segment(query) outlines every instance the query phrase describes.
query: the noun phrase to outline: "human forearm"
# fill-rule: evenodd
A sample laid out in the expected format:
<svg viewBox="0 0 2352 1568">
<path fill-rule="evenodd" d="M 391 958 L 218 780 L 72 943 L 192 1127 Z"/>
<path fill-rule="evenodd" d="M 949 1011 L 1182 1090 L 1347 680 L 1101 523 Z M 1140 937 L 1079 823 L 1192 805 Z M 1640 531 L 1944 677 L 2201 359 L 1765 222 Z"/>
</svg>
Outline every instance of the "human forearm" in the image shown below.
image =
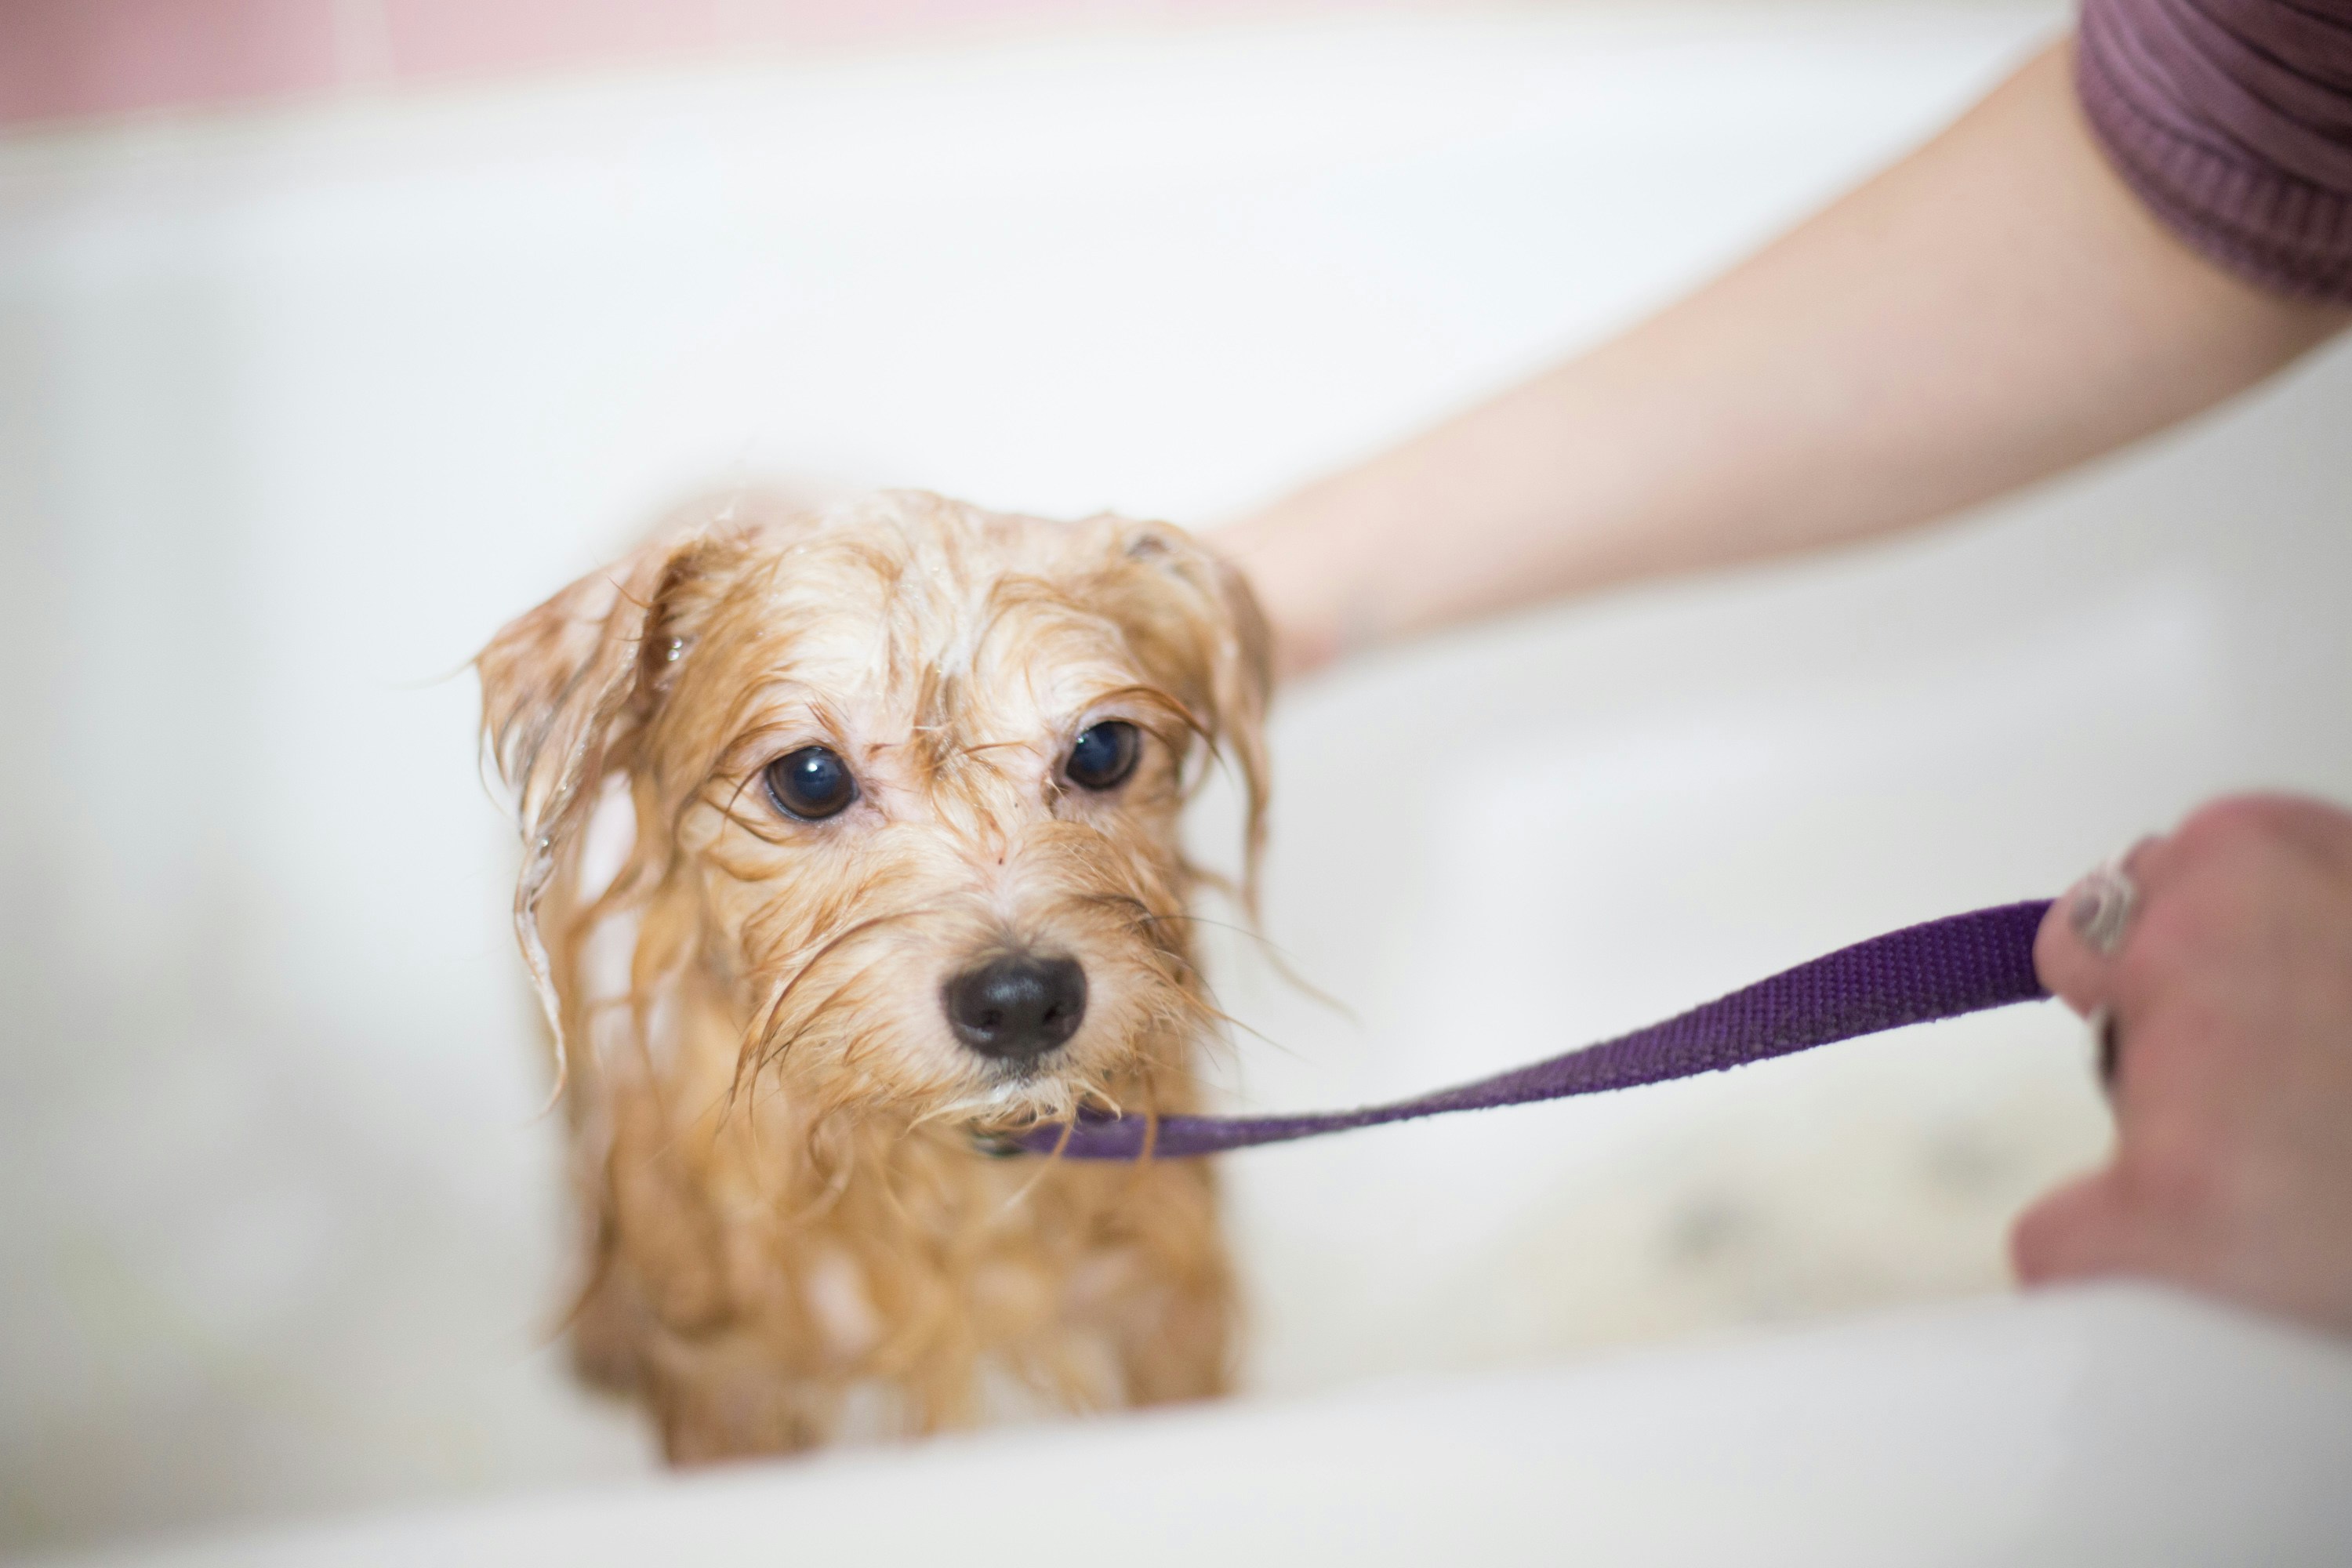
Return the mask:
<svg viewBox="0 0 2352 1568">
<path fill-rule="evenodd" d="M 1549 597 L 1654 574 L 1800 551 L 1919 522 L 2032 480 L 2184 417 L 2260 379 L 2341 325 L 2346 313 L 2260 291 L 2199 258 L 2158 225 L 2107 166 L 2079 118 L 2062 47 L 2040 57 L 1942 136 L 1720 279 L 1632 331 L 1371 461 L 1327 479 L 1221 534 L 1265 600 L 1286 669 L 1310 668 L 1342 651 Z"/>
</svg>

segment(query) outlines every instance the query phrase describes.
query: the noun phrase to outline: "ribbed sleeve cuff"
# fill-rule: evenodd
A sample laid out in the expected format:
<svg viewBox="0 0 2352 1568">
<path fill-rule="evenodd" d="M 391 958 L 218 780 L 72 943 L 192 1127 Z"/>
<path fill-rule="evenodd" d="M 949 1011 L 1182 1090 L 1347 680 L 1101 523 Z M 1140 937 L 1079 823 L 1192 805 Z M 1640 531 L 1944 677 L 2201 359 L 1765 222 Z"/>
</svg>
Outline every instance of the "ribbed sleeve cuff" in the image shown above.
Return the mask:
<svg viewBox="0 0 2352 1568">
<path fill-rule="evenodd" d="M 2085 0 L 2075 55 L 2076 89 L 2094 136 L 2121 176 L 2164 224 L 2206 258 L 2261 286 L 2285 294 L 2352 304 L 2352 195 L 2288 174 L 2262 142 L 2319 138 L 2339 150 L 2334 138 L 2209 67 L 2212 61 L 2172 58 L 2197 48 L 2215 25 L 2197 8 L 2159 0 Z"/>
</svg>

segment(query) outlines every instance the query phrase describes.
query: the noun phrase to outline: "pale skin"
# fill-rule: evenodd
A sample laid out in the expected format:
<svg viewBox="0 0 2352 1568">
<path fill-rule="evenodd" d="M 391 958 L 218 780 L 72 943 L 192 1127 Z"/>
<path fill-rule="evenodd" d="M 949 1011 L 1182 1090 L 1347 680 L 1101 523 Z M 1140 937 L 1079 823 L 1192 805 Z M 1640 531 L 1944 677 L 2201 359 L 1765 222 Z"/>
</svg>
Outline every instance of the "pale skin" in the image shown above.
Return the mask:
<svg viewBox="0 0 2352 1568">
<path fill-rule="evenodd" d="M 2260 381 L 2343 327 L 2350 312 L 2271 295 L 2212 267 L 2164 231 L 2110 169 L 2080 120 L 2063 46 L 2036 58 L 1941 136 L 1707 286 L 1618 338 L 1219 532 L 1218 545 L 1245 568 L 1273 624 L 1282 672 L 1297 676 L 1349 652 L 1499 612 L 1655 575 L 1803 552 L 1919 524 L 2058 471 L 2176 422 Z"/>
<path fill-rule="evenodd" d="M 1517 608 L 1659 575 L 1800 553 L 1916 527 L 2072 467 L 2199 413 L 2264 379 L 2352 323 L 2352 310 L 2265 291 L 2202 258 L 2154 220 L 2094 142 L 2074 97 L 2068 44 L 2035 58 L 1941 135 L 1706 286 L 1618 337 L 1221 531 L 1217 542 L 1248 573 L 1273 626 L 1279 668 L 1297 677 L 1351 652 Z M 2117 957 L 2098 959 L 2054 912 L 2036 952 L 2046 983 L 2080 1010 L 2110 1004 L 2121 1021 L 2116 1152 L 2107 1169 L 2045 1197 L 2018 1222 L 2014 1260 L 2029 1284 L 2125 1272 L 2160 1278 L 2352 1333 L 2352 816 L 2314 802 L 2221 802 L 2148 850 L 2140 910 Z"/>
<path fill-rule="evenodd" d="M 2119 1136 L 2109 1165 L 2044 1197 L 2016 1225 L 2011 1246 L 2020 1276 L 2030 1283 L 2112 1273 L 2152 1275 L 2352 1335 L 2352 814 L 2310 800 L 2248 796 L 2206 805 L 2169 836 L 2143 844 L 2126 860 L 2141 905 L 2112 957 L 2084 943 L 2061 900 L 2040 931 L 2035 958 L 2043 981 L 2079 1012 L 2109 1008 L 2119 1036 L 2112 1098 Z"/>
</svg>

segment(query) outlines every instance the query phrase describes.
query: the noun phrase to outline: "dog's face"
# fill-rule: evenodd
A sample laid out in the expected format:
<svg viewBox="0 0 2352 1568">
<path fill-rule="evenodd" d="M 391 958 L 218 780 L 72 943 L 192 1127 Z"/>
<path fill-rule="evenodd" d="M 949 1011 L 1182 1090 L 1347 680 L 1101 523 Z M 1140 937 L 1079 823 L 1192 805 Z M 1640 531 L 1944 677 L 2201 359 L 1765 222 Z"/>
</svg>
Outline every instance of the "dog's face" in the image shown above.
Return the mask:
<svg viewBox="0 0 2352 1568">
<path fill-rule="evenodd" d="M 702 987 L 730 1013 L 737 1084 L 773 1074 L 820 1108 L 887 1106 L 1003 1125 L 1067 1114 L 1175 1061 L 1203 1019 L 1181 923 L 1193 873 L 1179 848 L 1179 808 L 1213 752 L 1234 763 L 1250 794 L 1253 838 L 1263 794 L 1260 731 L 1266 685 L 1263 626 L 1240 579 L 1177 531 L 1105 518 L 1072 525 L 988 513 L 929 496 L 892 494 L 814 514 L 755 516 L 740 502 L 578 584 L 508 627 L 481 657 L 488 743 L 520 802 L 527 852 L 517 917 L 575 1047 L 595 1007 L 623 1004 L 656 1053 L 678 987 Z M 596 983 L 582 954 L 610 947 L 621 930 L 626 967 Z M 536 916 L 548 900 L 548 950 L 540 952 Z"/>
</svg>

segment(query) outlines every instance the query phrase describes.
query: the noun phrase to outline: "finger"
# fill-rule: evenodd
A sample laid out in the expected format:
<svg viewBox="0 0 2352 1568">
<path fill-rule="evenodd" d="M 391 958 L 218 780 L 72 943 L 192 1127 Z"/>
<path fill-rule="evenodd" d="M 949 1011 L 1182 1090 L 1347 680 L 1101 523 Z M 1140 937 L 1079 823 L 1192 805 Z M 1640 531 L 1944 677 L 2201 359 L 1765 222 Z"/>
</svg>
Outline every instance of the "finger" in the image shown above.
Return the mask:
<svg viewBox="0 0 2352 1568">
<path fill-rule="evenodd" d="M 2010 1243 L 2012 1266 L 2021 1282 L 2028 1286 L 2143 1270 L 2147 1260 L 2134 1214 L 2122 1200 L 2120 1187 L 2112 1169 L 2068 1182 L 2034 1203 L 2013 1223 Z"/>
<path fill-rule="evenodd" d="M 2069 908 L 2075 889 L 2069 889 L 2046 912 L 2036 933 L 2033 953 L 2035 971 L 2043 986 L 2079 1014 L 2086 1016 L 2108 1001 L 2109 963 L 2085 945 L 2075 932 Z"/>
<path fill-rule="evenodd" d="M 2280 795 L 2250 795 L 2221 798 L 2200 807 L 2183 822 L 2174 837 L 2190 855 L 2209 855 L 2222 846 L 2256 839 L 2298 847 L 2307 858 L 2338 876 L 2352 876 L 2352 815 L 2323 802 Z"/>
</svg>

